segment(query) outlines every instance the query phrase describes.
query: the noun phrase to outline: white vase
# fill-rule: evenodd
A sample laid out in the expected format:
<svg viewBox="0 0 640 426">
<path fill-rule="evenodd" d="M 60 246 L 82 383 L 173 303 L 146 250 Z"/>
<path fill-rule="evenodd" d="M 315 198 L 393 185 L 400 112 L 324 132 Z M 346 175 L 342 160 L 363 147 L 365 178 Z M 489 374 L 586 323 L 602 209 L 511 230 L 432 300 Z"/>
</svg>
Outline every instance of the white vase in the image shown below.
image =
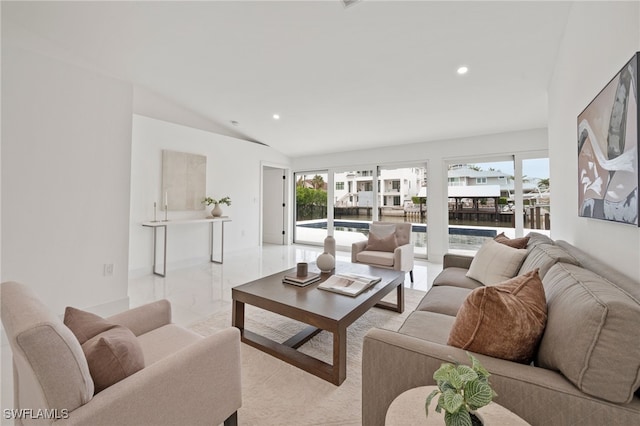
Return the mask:
<svg viewBox="0 0 640 426">
<path fill-rule="evenodd" d="M 335 265 L 335 258 L 330 254 L 325 252 L 318 256 L 316 263 L 321 272 L 326 273 L 330 272 L 334 269 Z"/>
<path fill-rule="evenodd" d="M 219 204 L 215 204 L 215 206 L 211 211 L 211 215 L 214 217 L 220 217 L 222 214 L 222 210 Z"/>
<path fill-rule="evenodd" d="M 336 242 L 334 237 L 330 235 L 325 238 L 324 243 L 324 252 L 332 255 L 335 260 L 336 252 Z"/>
</svg>

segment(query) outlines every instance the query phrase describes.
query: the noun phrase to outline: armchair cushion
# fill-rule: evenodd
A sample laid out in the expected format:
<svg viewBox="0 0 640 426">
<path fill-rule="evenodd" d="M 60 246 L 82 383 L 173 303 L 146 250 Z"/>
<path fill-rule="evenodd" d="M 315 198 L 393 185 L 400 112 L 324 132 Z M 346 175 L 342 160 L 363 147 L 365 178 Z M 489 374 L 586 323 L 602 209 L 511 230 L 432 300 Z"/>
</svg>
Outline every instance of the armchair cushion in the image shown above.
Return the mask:
<svg viewBox="0 0 640 426">
<path fill-rule="evenodd" d="M 71 411 L 90 401 L 94 392 L 94 385 L 81 347 L 71 331 L 64 325 L 59 317 L 50 312 L 37 296 L 34 291 L 23 285 L 15 282 L 6 282 L 1 284 L 1 310 L 2 322 L 13 353 L 14 367 L 21 372 L 15 375 L 17 390 L 16 395 L 20 400 L 22 407 L 34 408 L 42 406 L 46 400 L 50 407 L 65 408 Z"/>
<path fill-rule="evenodd" d="M 394 267 L 394 253 L 381 251 L 362 251 L 356 255 L 357 262 L 369 264 L 376 266 Z"/>
<path fill-rule="evenodd" d="M 86 341 L 82 346 L 95 387 L 96 394 L 123 379 L 144 368 L 144 356 L 140 345 L 135 335 L 128 329 L 122 326 L 114 326 Z"/>
<path fill-rule="evenodd" d="M 392 233 L 387 236 L 379 236 L 370 230 L 367 246 L 365 247 L 365 251 L 372 251 L 393 252 L 397 246 L 397 242 L 395 234 L 396 233 Z"/>
</svg>

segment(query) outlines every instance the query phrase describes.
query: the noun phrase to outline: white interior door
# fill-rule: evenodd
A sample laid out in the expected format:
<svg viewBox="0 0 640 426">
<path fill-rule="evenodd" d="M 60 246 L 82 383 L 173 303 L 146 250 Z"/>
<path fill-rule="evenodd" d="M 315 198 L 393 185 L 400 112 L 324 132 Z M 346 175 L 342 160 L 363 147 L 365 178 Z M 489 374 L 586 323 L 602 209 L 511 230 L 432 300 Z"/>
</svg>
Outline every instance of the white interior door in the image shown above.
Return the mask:
<svg viewBox="0 0 640 426">
<path fill-rule="evenodd" d="M 263 231 L 262 239 L 263 243 L 276 244 L 284 245 L 286 233 L 286 218 L 285 191 L 286 175 L 284 169 L 264 166 L 263 170 L 262 227 Z"/>
</svg>

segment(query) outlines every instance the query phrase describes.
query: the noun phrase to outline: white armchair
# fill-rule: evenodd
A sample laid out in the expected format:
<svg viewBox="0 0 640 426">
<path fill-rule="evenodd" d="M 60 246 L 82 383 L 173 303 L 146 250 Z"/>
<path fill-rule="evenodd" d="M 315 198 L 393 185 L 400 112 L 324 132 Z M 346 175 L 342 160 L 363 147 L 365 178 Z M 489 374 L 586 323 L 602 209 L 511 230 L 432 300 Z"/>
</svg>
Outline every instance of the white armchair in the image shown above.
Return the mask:
<svg viewBox="0 0 640 426">
<path fill-rule="evenodd" d="M 370 237 L 368 241 L 361 241 L 352 244 L 352 250 L 351 255 L 353 263 L 362 263 L 377 267 L 397 270 L 405 272 L 409 272 L 411 281 L 413 282 L 414 249 L 410 241 L 411 233 L 411 223 L 404 223 L 373 222 L 370 227 Z M 396 241 L 395 248 L 386 251 L 372 250 L 370 245 L 372 232 L 375 236 L 384 238 L 393 233 Z"/>
<path fill-rule="evenodd" d="M 23 414 L 22 419 L 16 419 L 16 424 L 105 425 L 202 425 L 237 425 L 237 411 L 241 405 L 240 350 L 239 330 L 230 327 L 206 338 L 171 323 L 171 306 L 165 299 L 106 318 L 111 322 L 129 328 L 137 338 L 144 355 L 145 367 L 94 395 L 94 385 L 82 347 L 70 329 L 39 300 L 35 293 L 24 285 L 13 282 L 1 283 L 1 317 L 13 353 L 14 375 L 14 410 Z M 57 419 L 36 419 L 32 417 L 39 412 L 54 414 Z"/>
</svg>

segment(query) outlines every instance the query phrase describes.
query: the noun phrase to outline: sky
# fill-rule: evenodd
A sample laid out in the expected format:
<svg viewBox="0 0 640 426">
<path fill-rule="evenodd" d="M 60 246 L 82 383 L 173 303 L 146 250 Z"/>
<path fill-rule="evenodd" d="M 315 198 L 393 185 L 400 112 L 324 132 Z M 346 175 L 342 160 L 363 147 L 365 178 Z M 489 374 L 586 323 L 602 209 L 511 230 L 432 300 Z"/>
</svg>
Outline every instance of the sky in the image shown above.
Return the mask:
<svg viewBox="0 0 640 426">
<path fill-rule="evenodd" d="M 547 157 L 542 159 L 531 159 L 523 160 L 523 174 L 530 178 L 549 178 L 549 161 Z M 472 163 L 486 170 L 492 168 L 499 170 L 509 175 L 513 175 L 514 171 L 513 162 L 500 162 Z"/>
</svg>

